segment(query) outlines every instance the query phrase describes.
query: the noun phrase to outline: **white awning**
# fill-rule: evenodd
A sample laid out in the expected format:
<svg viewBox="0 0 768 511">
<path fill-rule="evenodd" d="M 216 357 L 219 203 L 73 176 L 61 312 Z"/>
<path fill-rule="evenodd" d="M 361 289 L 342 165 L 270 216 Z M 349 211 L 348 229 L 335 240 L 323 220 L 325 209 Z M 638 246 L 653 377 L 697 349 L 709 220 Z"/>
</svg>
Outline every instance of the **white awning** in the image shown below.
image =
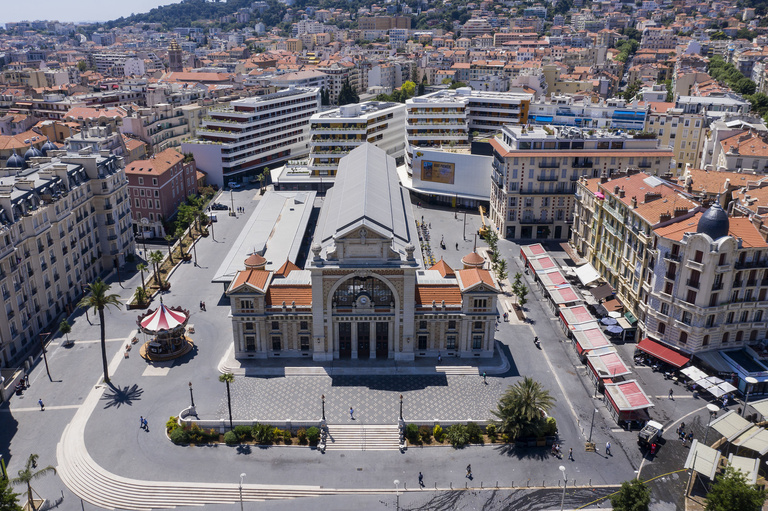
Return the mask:
<svg viewBox="0 0 768 511">
<path fill-rule="evenodd" d="M 760 415 L 764 417 L 768 417 L 768 399 L 765 399 L 757 401 L 749 401 L 748 405 L 757 411 Z"/>
<path fill-rule="evenodd" d="M 580 281 L 583 285 L 587 285 L 599 279 L 600 275 L 590 263 L 588 263 L 576 268 L 575 272 Z"/>
<path fill-rule="evenodd" d="M 716 431 L 722 436 L 726 438 L 729 442 L 734 440 L 747 431 L 753 426 L 750 422 L 743 418 L 735 411 L 731 410 L 725 414 L 715 419 L 710 423 L 710 427 Z"/>
<path fill-rule="evenodd" d="M 720 457 L 720 452 L 694 439 L 690 448 L 689 453 L 684 466 L 685 469 L 693 468 L 696 472 L 705 476 L 712 480 L 714 479 L 719 463 Z"/>
<path fill-rule="evenodd" d="M 693 381 L 697 381 L 702 379 L 707 378 L 707 374 L 698 368 L 693 366 L 689 366 L 679 371 Z"/>
<path fill-rule="evenodd" d="M 739 456 L 735 456 L 734 454 L 730 454 L 728 460 L 729 463 L 734 469 L 739 470 L 744 474 L 749 484 L 755 484 L 757 480 L 760 460 L 759 458 L 750 458 Z"/>
</svg>

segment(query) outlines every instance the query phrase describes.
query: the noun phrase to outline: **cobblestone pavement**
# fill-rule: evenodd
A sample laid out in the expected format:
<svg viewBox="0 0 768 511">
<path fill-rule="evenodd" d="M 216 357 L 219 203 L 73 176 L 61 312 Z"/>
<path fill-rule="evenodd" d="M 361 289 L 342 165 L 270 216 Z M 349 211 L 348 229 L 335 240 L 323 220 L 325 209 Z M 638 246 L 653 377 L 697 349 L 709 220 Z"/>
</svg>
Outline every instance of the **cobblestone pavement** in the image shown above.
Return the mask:
<svg viewBox="0 0 768 511">
<path fill-rule="evenodd" d="M 231 386 L 233 418 L 239 420 L 313 420 L 321 417 L 321 394 L 326 396 L 326 417 L 329 423 L 349 423 L 349 406 L 354 407 L 356 423 L 371 424 L 395 424 L 399 413 L 399 393 L 403 394 L 403 415 L 406 420 L 486 420 L 494 418 L 491 413 L 509 383 L 509 379 L 488 377 L 486 385 L 481 376 L 457 375 L 415 375 L 383 377 L 351 376 L 332 377 L 318 376 L 274 378 L 237 378 Z M 227 402 L 225 394 L 217 408 L 217 418 L 227 417 Z"/>
</svg>

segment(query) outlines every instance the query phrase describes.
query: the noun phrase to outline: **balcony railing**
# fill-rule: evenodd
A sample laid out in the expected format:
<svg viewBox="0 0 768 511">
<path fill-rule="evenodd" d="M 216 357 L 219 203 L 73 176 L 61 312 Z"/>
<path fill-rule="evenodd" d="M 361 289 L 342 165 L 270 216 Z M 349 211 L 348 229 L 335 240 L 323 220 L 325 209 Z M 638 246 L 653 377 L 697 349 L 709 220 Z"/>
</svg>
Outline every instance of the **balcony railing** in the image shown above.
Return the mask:
<svg viewBox="0 0 768 511">
<path fill-rule="evenodd" d="M 700 286 L 700 282 L 699 280 L 687 279 L 687 284 L 690 288 L 691 287 L 698 289 Z"/>
<path fill-rule="evenodd" d="M 663 257 L 665 259 L 673 261 L 680 262 L 681 258 L 680 254 L 673 254 L 670 252 L 666 252 Z"/>
<path fill-rule="evenodd" d="M 724 286 L 722 282 L 718 283 L 714 283 L 712 286 L 712 291 L 715 291 L 722 290 Z"/>
</svg>

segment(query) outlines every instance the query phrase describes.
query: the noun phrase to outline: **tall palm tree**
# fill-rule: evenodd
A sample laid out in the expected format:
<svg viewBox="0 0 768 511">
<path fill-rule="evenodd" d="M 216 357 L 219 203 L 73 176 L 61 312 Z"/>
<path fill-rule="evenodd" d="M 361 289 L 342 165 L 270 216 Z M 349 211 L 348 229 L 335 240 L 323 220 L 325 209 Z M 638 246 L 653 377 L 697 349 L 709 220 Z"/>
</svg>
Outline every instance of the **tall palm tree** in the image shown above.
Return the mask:
<svg viewBox="0 0 768 511">
<path fill-rule="evenodd" d="M 108 365 L 106 351 L 106 337 L 104 311 L 106 307 L 113 306 L 119 309 L 121 305 L 117 294 L 109 294 L 111 287 L 99 278 L 94 282 L 88 285 L 90 294 L 80 300 L 77 307 L 92 308 L 98 312 L 100 323 L 101 345 L 104 380 L 108 384 L 110 381 L 108 371 Z"/>
<path fill-rule="evenodd" d="M 497 410 L 491 412 L 502 421 L 498 429 L 514 438 L 522 436 L 538 434 L 544 423 L 544 413 L 550 411 L 556 399 L 551 396 L 548 390 L 544 389 L 540 383 L 526 376 L 524 379 L 508 389 L 499 401 Z"/>
<path fill-rule="evenodd" d="M 49 473 L 56 473 L 56 468 L 50 465 L 39 470 L 33 471 L 37 466 L 38 454 L 30 454 L 24 469 L 18 471 L 18 477 L 14 478 L 10 480 L 11 484 L 16 485 L 20 485 L 25 484 L 27 487 L 27 496 L 29 505 L 31 510 L 36 510 L 33 498 L 33 490 L 31 484 L 31 480 L 39 478 Z"/>
<path fill-rule="evenodd" d="M 165 236 L 165 239 L 167 243 L 168 248 L 169 260 L 171 264 L 175 264 L 174 263 L 172 255 L 172 242 L 174 238 L 169 234 Z"/>
<path fill-rule="evenodd" d="M 180 248 L 182 259 L 185 255 L 184 250 L 184 236 L 185 232 L 184 228 L 180 227 L 179 226 L 175 232 L 176 237 L 180 240 L 179 241 Z"/>
<path fill-rule="evenodd" d="M 141 263 L 136 266 L 136 269 L 140 271 L 140 274 L 143 288 L 146 288 L 143 272 L 147 270 L 148 268 L 146 264 L 142 263 Z"/>
<path fill-rule="evenodd" d="M 229 415 L 230 428 L 233 429 L 232 411 L 231 404 L 230 383 L 234 382 L 234 377 L 233 373 L 224 373 L 219 375 L 219 381 L 226 383 L 228 405 Z"/>
<path fill-rule="evenodd" d="M 149 258 L 154 267 L 154 276 L 156 284 L 159 286 L 161 285 L 160 274 L 159 276 L 160 265 L 164 257 L 161 251 L 155 251 L 150 254 Z"/>
</svg>

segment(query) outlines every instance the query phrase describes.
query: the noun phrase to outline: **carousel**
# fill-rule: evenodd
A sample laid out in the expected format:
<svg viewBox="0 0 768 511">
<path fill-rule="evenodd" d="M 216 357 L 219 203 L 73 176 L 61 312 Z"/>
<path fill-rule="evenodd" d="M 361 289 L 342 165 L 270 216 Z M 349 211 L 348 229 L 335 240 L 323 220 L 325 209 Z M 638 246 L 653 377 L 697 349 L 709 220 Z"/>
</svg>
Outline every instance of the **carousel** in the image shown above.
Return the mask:
<svg viewBox="0 0 768 511">
<path fill-rule="evenodd" d="M 140 355 L 144 358 L 151 361 L 161 361 L 174 359 L 186 354 L 191 351 L 194 345 L 192 341 L 187 335 L 187 323 L 190 315 L 188 310 L 178 307 L 166 307 L 161 300 L 159 307 L 153 311 L 149 311 L 138 317 L 137 323 L 143 333 L 151 337 L 141 346 Z"/>
</svg>

